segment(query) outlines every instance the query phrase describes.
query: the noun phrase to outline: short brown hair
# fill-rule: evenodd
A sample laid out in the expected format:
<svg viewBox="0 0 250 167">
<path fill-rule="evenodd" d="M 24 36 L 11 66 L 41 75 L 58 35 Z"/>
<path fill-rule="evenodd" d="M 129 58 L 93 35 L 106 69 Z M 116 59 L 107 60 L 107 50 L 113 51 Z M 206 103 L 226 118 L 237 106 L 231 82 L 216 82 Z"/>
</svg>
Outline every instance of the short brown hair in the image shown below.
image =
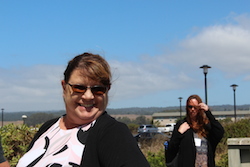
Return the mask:
<svg viewBox="0 0 250 167">
<path fill-rule="evenodd" d="M 64 73 L 64 79 L 66 83 L 68 82 L 72 73 L 75 69 L 80 69 L 85 70 L 87 71 L 86 76 L 86 77 L 91 79 L 92 80 L 99 82 L 104 85 L 107 86 L 111 85 L 111 76 L 110 67 L 106 60 L 104 58 L 97 54 L 94 54 L 85 52 L 85 53 L 82 54 L 75 57 L 71 60 L 68 63 L 68 65 Z"/>
</svg>

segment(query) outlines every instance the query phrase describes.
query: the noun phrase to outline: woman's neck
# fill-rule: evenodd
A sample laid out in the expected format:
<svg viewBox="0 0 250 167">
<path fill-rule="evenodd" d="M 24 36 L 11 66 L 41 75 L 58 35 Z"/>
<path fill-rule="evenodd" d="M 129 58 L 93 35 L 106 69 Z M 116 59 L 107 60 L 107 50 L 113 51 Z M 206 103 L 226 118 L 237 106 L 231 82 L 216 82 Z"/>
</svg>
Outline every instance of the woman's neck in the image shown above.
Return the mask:
<svg viewBox="0 0 250 167">
<path fill-rule="evenodd" d="M 64 115 L 60 120 L 60 121 L 59 125 L 61 129 L 65 130 L 72 129 L 79 126 L 80 125 L 74 124 L 73 124 L 68 120 L 66 115 Z"/>
</svg>

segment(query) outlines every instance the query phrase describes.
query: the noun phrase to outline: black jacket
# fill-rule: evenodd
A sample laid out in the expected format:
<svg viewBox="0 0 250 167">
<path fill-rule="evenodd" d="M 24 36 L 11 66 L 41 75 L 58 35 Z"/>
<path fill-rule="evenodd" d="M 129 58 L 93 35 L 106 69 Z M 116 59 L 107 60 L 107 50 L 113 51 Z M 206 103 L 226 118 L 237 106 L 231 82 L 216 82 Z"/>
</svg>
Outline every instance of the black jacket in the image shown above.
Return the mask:
<svg viewBox="0 0 250 167">
<path fill-rule="evenodd" d="M 166 162 L 168 163 L 172 161 L 177 154 L 178 152 L 178 167 L 194 167 L 195 165 L 196 153 L 196 149 L 194 141 L 193 131 L 191 128 L 182 134 L 178 131 L 179 128 L 182 123 L 186 122 L 186 118 L 182 120 L 178 121 L 175 127 L 166 152 Z M 216 120 L 210 111 L 206 111 L 205 113 L 210 121 L 206 128 L 210 131 L 207 137 L 208 147 L 208 167 L 215 167 L 215 159 L 214 161 L 216 147 L 222 138 L 224 133 L 224 129 L 220 123 Z"/>
<path fill-rule="evenodd" d="M 117 121 L 113 118 L 109 116 L 105 111 L 97 120 L 94 126 L 89 129 L 85 147 L 80 167 L 81 166 L 84 167 L 150 167 L 146 159 L 139 148 L 136 141 L 129 130 L 126 125 L 122 123 Z M 57 118 L 52 120 L 51 120 L 42 125 L 37 134 L 36 134 L 29 147 L 28 150 L 31 149 L 35 141 L 47 130 L 59 119 Z"/>
</svg>

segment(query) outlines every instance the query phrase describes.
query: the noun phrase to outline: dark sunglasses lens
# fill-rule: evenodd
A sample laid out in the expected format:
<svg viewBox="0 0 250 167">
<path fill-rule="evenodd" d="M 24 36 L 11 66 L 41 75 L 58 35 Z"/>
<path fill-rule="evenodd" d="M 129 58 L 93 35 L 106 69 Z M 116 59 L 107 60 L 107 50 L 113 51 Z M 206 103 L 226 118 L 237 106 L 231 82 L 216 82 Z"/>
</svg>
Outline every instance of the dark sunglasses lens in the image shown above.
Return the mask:
<svg viewBox="0 0 250 167">
<path fill-rule="evenodd" d="M 82 93 L 86 92 L 87 87 L 79 85 L 72 85 L 72 87 L 73 91 L 78 93 Z"/>
<path fill-rule="evenodd" d="M 92 87 L 91 90 L 93 94 L 98 95 L 102 95 L 106 93 L 107 88 L 105 87 L 99 86 L 95 86 L 97 87 Z"/>
<path fill-rule="evenodd" d="M 193 108 L 197 110 L 198 108 L 199 110 L 199 106 L 195 106 L 189 105 L 188 108 L 191 109 Z"/>
</svg>

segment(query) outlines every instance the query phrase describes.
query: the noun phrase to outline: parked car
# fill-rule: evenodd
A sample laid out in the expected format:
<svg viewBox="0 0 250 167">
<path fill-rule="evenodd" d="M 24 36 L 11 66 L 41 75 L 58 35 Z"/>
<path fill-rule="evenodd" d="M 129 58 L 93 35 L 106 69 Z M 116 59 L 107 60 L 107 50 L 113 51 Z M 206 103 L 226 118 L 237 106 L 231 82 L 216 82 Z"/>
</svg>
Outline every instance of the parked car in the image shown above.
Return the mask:
<svg viewBox="0 0 250 167">
<path fill-rule="evenodd" d="M 164 127 L 158 127 L 158 132 L 164 132 L 162 133 L 168 132 L 172 132 L 174 128 L 174 126 L 177 124 L 175 123 L 170 123 L 168 124 Z"/>
<path fill-rule="evenodd" d="M 145 125 L 140 125 L 138 128 L 138 133 L 147 132 L 157 132 L 158 130 L 158 128 L 151 124 L 143 124 Z"/>
<path fill-rule="evenodd" d="M 169 132 L 172 132 L 173 131 L 176 124 L 177 123 L 170 123 L 165 126 L 169 128 Z"/>
<path fill-rule="evenodd" d="M 143 133 L 139 133 L 133 137 L 135 138 L 137 142 L 143 142 L 147 141 L 146 142 L 150 141 L 154 139 L 160 139 L 167 140 L 171 137 L 170 136 L 160 132 L 141 132 Z"/>
</svg>

